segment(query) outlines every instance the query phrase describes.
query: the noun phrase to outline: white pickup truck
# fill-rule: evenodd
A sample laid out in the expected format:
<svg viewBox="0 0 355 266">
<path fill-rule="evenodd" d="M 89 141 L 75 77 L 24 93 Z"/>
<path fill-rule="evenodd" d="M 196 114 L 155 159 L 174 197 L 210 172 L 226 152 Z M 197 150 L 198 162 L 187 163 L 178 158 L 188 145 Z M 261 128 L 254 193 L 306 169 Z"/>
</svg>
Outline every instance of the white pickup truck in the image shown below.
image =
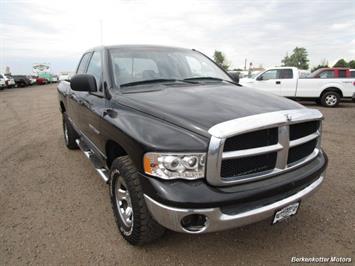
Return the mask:
<svg viewBox="0 0 355 266">
<path fill-rule="evenodd" d="M 254 78 L 250 78 L 240 79 L 239 83 L 244 86 L 258 89 L 289 98 L 314 100 L 326 107 L 333 107 L 337 106 L 342 98 L 352 98 L 355 102 L 355 78 L 329 78 L 326 74 L 318 78 L 300 78 L 300 74 L 298 69 L 294 67 L 275 67 L 260 73 Z"/>
</svg>

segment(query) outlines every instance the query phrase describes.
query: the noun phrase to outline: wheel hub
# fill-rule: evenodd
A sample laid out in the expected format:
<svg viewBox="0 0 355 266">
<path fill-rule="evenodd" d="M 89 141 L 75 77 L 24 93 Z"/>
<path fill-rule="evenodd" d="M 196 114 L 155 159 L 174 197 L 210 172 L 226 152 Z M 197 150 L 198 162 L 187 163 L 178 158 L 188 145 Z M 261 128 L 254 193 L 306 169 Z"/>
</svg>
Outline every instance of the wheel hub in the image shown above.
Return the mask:
<svg viewBox="0 0 355 266">
<path fill-rule="evenodd" d="M 125 182 L 121 176 L 119 176 L 116 182 L 115 191 L 116 203 L 119 215 L 120 215 L 121 220 L 125 226 L 126 227 L 130 230 L 131 230 L 133 222 L 133 209 L 130 196 Z"/>
<path fill-rule="evenodd" d="M 337 102 L 337 97 L 334 95 L 328 95 L 327 97 L 326 95 L 325 101 L 327 104 L 331 106 L 336 104 Z"/>
<path fill-rule="evenodd" d="M 68 135 L 68 131 L 66 123 L 64 123 L 64 134 L 65 142 L 68 143 L 68 139 L 69 139 Z"/>
</svg>

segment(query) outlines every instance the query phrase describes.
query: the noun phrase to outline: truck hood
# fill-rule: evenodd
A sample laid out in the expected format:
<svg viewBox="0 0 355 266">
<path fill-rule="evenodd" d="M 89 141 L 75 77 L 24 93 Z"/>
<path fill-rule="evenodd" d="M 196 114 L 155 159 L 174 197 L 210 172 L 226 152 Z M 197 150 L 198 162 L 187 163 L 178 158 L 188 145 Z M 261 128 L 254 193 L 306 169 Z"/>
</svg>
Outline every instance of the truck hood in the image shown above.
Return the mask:
<svg viewBox="0 0 355 266">
<path fill-rule="evenodd" d="M 301 105 L 288 99 L 270 94 L 267 94 L 258 90 L 226 83 L 210 83 L 212 84 L 194 85 L 157 85 L 141 86 L 138 88 L 113 97 L 115 97 L 119 103 L 159 118 L 204 136 L 209 136 L 208 130 L 213 126 L 222 122 L 234 119 L 257 114 L 282 110 L 296 109 L 305 108 Z"/>
</svg>

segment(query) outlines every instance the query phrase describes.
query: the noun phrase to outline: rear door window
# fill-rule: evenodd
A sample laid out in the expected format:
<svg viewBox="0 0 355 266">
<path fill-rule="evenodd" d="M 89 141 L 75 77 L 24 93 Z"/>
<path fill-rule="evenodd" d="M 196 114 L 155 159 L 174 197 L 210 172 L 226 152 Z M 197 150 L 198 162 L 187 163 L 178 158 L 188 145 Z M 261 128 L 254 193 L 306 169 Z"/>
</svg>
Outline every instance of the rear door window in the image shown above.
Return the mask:
<svg viewBox="0 0 355 266">
<path fill-rule="evenodd" d="M 339 78 L 345 78 L 346 76 L 346 70 L 339 70 L 338 72 Z"/>
<path fill-rule="evenodd" d="M 293 73 L 292 69 L 280 69 L 279 72 L 278 78 L 281 79 L 293 79 Z"/>
<path fill-rule="evenodd" d="M 335 77 L 334 72 L 333 70 L 326 70 L 319 74 L 319 78 L 333 78 Z"/>
</svg>

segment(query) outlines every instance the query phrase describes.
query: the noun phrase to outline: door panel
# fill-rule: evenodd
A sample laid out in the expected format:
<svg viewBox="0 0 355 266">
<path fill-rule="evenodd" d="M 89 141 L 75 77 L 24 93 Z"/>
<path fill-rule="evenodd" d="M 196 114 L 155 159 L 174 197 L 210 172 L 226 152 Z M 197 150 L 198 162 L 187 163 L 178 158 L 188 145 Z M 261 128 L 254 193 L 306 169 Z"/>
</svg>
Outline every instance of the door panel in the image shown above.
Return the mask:
<svg viewBox="0 0 355 266">
<path fill-rule="evenodd" d="M 278 95 L 280 95 L 280 87 L 278 83 L 277 85 L 277 69 L 271 69 L 266 71 L 257 77 L 255 81 L 251 86 L 251 87 L 262 90 L 268 92 Z"/>
<path fill-rule="evenodd" d="M 106 99 L 92 94 L 88 94 L 85 98 L 84 102 L 84 106 L 81 119 L 85 123 L 84 128 L 84 132 L 83 132 L 93 145 L 102 152 L 104 152 L 104 143 L 102 143 L 101 123 L 104 112 L 106 110 L 105 105 L 106 107 Z"/>
</svg>

